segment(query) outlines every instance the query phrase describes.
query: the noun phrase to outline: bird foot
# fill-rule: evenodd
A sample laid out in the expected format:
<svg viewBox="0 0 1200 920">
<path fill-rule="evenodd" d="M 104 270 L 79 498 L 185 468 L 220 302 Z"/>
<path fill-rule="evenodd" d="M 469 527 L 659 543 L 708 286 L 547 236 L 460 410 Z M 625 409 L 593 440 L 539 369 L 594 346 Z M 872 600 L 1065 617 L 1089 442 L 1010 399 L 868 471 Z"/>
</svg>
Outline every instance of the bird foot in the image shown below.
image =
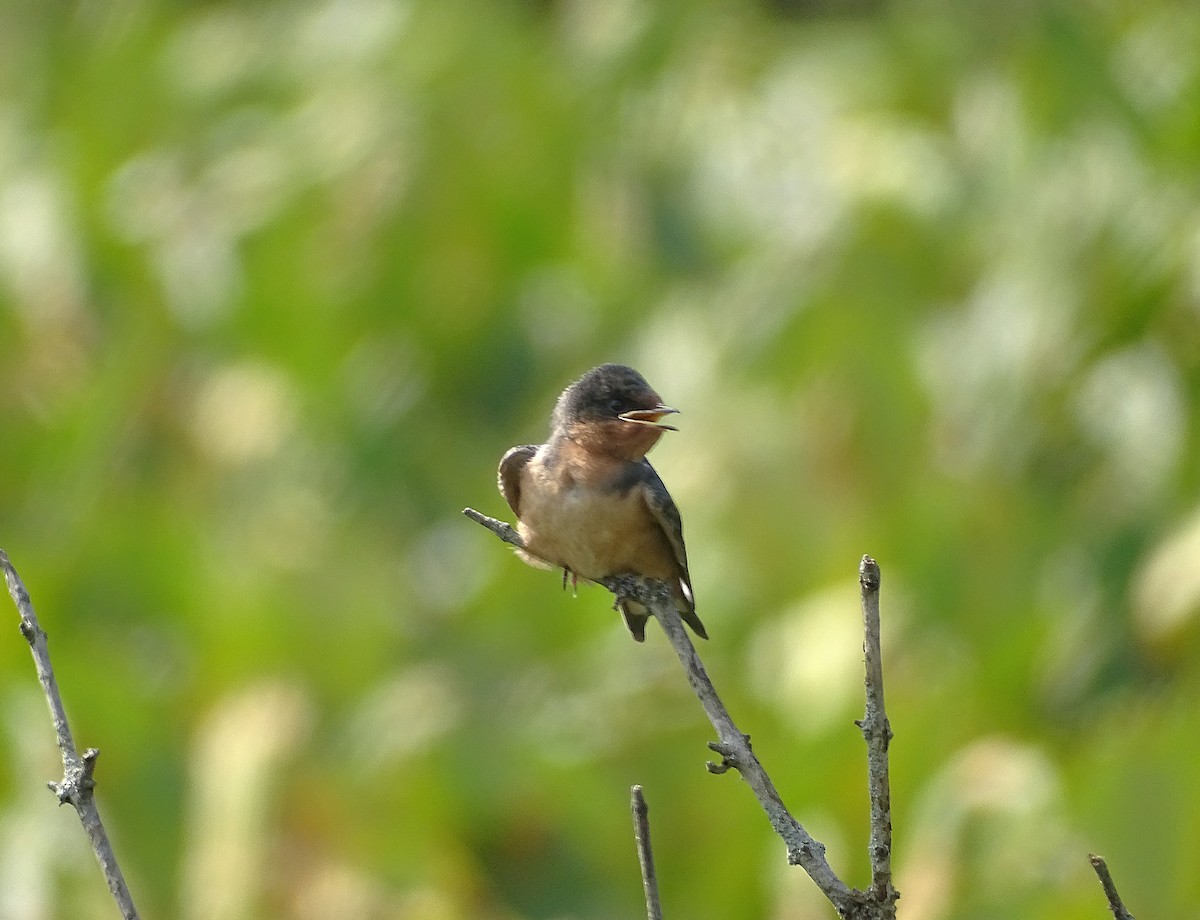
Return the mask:
<svg viewBox="0 0 1200 920">
<path fill-rule="evenodd" d="M 571 583 L 573 597 L 578 597 L 577 585 L 578 587 L 578 575 L 567 567 L 563 567 L 562 584 L 563 590 L 566 590 L 569 576 Z"/>
</svg>

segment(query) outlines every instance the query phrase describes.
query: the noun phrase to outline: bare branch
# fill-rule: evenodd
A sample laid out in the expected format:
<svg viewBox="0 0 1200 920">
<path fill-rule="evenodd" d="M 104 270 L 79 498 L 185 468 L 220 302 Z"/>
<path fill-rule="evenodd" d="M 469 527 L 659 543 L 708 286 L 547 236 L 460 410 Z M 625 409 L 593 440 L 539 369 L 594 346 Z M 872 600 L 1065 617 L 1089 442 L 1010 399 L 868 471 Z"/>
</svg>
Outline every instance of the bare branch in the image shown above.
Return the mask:
<svg viewBox="0 0 1200 920">
<path fill-rule="evenodd" d="M 662 912 L 657 879 L 650 837 L 648 814 L 649 809 L 644 797 L 642 785 L 634 785 L 631 789 L 631 808 L 635 833 L 635 838 L 647 906 L 647 920 L 662 920 Z"/>
<path fill-rule="evenodd" d="M 41 628 L 27 591 L 4 550 L 0 548 L 0 567 L 3 571 L 9 592 L 21 617 L 20 630 L 30 646 L 38 677 L 49 705 L 57 741 L 62 757 L 64 772 L 62 781 L 47 783 L 62 804 L 70 802 L 75 808 L 112 894 L 125 920 L 138 920 L 138 915 L 95 804 L 93 775 L 99 751 L 91 747 L 80 756 L 75 746 L 48 653 L 47 635 Z"/>
<path fill-rule="evenodd" d="M 873 880 L 868 891 L 871 900 L 881 908 L 880 918 L 895 918 L 895 902 L 899 895 L 892 884 L 891 863 L 892 836 L 888 749 L 893 736 L 885 710 L 880 632 L 879 595 L 881 576 L 879 565 L 868 555 L 861 560 L 859 571 L 864 627 L 865 688 L 866 706 L 864 718 L 856 723 L 861 729 L 868 748 L 868 787 L 870 803 L 870 831 L 869 854 Z"/>
<path fill-rule="evenodd" d="M 1117 890 L 1105 860 L 1100 855 L 1090 854 L 1089 859 L 1099 879 L 1102 886 L 1115 920 L 1134 920 L 1133 916 L 1124 905 Z"/>
</svg>

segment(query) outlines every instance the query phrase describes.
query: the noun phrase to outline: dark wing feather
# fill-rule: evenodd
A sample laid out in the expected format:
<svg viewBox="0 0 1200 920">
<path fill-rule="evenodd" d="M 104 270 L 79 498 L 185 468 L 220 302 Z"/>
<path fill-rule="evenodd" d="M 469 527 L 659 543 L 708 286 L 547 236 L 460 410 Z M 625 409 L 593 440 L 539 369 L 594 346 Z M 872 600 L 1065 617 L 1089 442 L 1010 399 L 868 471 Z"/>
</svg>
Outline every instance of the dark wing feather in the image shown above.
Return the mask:
<svg viewBox="0 0 1200 920">
<path fill-rule="evenodd" d="M 681 517 L 677 507 L 661 479 L 648 461 L 643 461 L 645 473 L 641 479 L 641 483 L 644 499 L 652 514 L 667 537 L 683 575 L 683 580 L 690 586 L 685 546 L 683 538 Z"/>
<path fill-rule="evenodd" d="M 648 461 L 644 461 L 646 473 L 642 480 L 642 493 L 648 507 L 667 538 L 679 565 L 685 605 L 680 611 L 681 616 L 700 637 L 707 638 L 705 629 L 695 612 L 694 598 L 688 566 L 680 513 L 664 484 Z"/>
<path fill-rule="evenodd" d="M 521 476 L 525 466 L 538 450 L 537 445 L 524 445 L 515 447 L 507 451 L 500 462 L 497 477 L 499 490 L 516 516 L 520 518 L 520 486 Z"/>
</svg>

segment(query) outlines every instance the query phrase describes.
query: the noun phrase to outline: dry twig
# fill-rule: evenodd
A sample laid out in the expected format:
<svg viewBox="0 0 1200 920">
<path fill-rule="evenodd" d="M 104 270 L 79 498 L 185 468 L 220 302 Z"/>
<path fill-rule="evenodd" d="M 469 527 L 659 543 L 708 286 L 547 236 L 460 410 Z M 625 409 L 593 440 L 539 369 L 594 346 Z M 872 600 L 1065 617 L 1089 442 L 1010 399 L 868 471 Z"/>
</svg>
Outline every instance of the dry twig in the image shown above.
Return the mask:
<svg viewBox="0 0 1200 920">
<path fill-rule="evenodd" d="M 1105 861 L 1100 855 L 1090 854 L 1089 859 L 1099 879 L 1102 886 L 1115 920 L 1135 920 L 1123 903 Z"/>
<path fill-rule="evenodd" d="M 97 859 L 109 888 L 125 920 L 137 920 L 138 915 L 95 803 L 94 794 L 94 770 L 99 751 L 91 747 L 80 755 L 75 745 L 48 653 L 47 635 L 41 628 L 27 591 L 4 550 L 0 548 L 0 566 L 3 570 L 8 589 L 21 617 L 20 631 L 30 646 L 38 676 L 49 706 L 59 749 L 62 757 L 64 773 L 61 782 L 48 782 L 48 786 L 55 794 L 61 804 L 69 802 L 74 806 Z"/>
<path fill-rule="evenodd" d="M 634 785 L 631 789 L 631 809 L 635 832 L 635 837 L 647 908 L 647 920 L 662 920 L 662 911 L 650 837 L 648 810 L 641 785 Z"/>
<path fill-rule="evenodd" d="M 856 723 L 861 729 L 868 748 L 868 784 L 870 807 L 870 831 L 869 854 L 873 881 L 868 891 L 871 901 L 881 907 L 880 917 L 895 918 L 895 904 L 898 894 L 892 884 L 891 865 L 892 834 L 888 750 L 893 734 L 885 711 L 880 631 L 879 598 L 881 574 L 876 561 L 868 555 L 861 560 L 859 574 L 863 609 L 866 706 L 864 718 Z"/>
</svg>

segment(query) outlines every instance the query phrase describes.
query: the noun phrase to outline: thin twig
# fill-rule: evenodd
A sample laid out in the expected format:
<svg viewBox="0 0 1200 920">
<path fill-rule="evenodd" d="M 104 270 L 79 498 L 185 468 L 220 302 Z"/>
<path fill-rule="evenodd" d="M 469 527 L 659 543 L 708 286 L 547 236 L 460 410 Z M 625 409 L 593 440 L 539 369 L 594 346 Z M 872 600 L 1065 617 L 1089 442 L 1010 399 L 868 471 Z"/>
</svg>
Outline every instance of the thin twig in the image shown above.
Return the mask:
<svg viewBox="0 0 1200 920">
<path fill-rule="evenodd" d="M 632 575 L 622 575 L 604 579 L 599 582 L 618 597 L 634 599 L 646 606 L 658 620 L 684 668 L 690 682 L 719 738 L 708 746 L 722 757 L 721 764 L 708 763 L 709 772 L 723 773 L 732 768 L 738 771 L 757 797 L 773 828 L 786 844 L 788 862 L 803 868 L 843 918 L 864 917 L 868 899 L 864 893 L 850 888 L 833 871 L 825 857 L 825 846 L 810 835 L 800 822 L 790 814 L 766 772 L 751 749 L 748 736 L 739 730 L 718 696 L 671 600 L 669 588 L 663 582 Z M 510 525 L 468 508 L 463 513 L 507 542 L 523 549 L 521 538 Z"/>
<path fill-rule="evenodd" d="M 891 862 L 892 835 L 888 749 L 893 736 L 885 710 L 880 630 L 879 596 L 881 572 L 874 559 L 867 555 L 861 560 L 859 572 L 864 628 L 865 687 L 866 705 L 864 719 L 855 722 L 861 729 L 868 748 L 868 786 L 870 805 L 870 830 L 869 855 L 872 872 L 872 882 L 868 892 L 871 900 L 882 908 L 881 918 L 895 918 L 895 901 L 899 896 L 892 883 Z"/>
<path fill-rule="evenodd" d="M 525 549 L 524 542 L 516 530 L 508 523 L 485 515 L 467 506 L 462 513 L 469 518 L 490 530 L 504 542 L 521 549 Z"/>
<path fill-rule="evenodd" d="M 0 548 L 0 566 L 3 570 L 8 589 L 21 617 L 20 630 L 30 646 L 38 676 L 50 709 L 58 746 L 62 757 L 64 772 L 62 781 L 47 783 L 61 804 L 70 802 L 75 808 L 112 894 L 125 920 L 138 920 L 138 915 L 95 804 L 93 775 L 99 751 L 90 747 L 81 756 L 74 743 L 57 683 L 50 661 L 47 644 L 47 635 L 40 626 L 27 591 L 4 550 Z"/>
<path fill-rule="evenodd" d="M 651 843 L 648 810 L 641 785 L 634 785 L 631 789 L 631 806 L 639 864 L 641 871 L 646 902 L 648 920 L 662 920 L 662 911 Z"/>
<path fill-rule="evenodd" d="M 1123 904 L 1105 860 L 1100 855 L 1090 854 L 1089 859 L 1099 879 L 1102 886 L 1115 920 L 1134 920 L 1133 916 Z"/>
</svg>

